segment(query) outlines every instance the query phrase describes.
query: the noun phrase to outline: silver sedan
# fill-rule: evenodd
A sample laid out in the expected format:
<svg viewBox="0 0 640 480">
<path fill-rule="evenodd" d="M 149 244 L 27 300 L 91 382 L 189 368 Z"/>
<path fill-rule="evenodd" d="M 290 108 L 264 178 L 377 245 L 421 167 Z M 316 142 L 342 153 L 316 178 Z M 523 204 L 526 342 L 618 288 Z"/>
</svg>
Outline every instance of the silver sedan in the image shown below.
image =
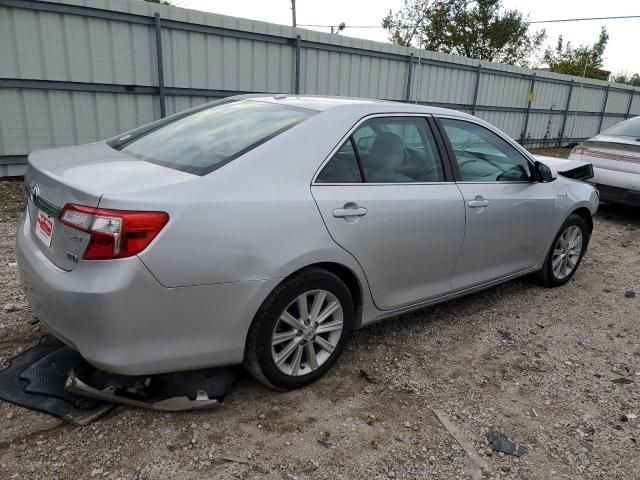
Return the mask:
<svg viewBox="0 0 640 480">
<path fill-rule="evenodd" d="M 354 329 L 418 308 L 459 297 L 530 273 L 544 286 L 561 286 L 573 276 L 587 247 L 598 202 L 595 188 L 579 179 L 589 177 L 590 164 L 536 158 L 490 124 L 466 114 L 443 109 L 381 101 L 313 97 L 241 96 L 207 104 L 98 143 L 31 153 L 25 180 L 30 202 L 17 232 L 17 250 L 23 281 L 32 310 L 48 329 L 100 369 L 126 375 L 140 375 L 243 363 L 256 378 L 279 390 L 303 386 L 323 375 L 337 359 Z"/>
<path fill-rule="evenodd" d="M 590 181 L 596 185 L 603 200 L 610 202 L 636 206 L 640 206 L 640 117 L 636 117 L 620 123 L 575 147 L 571 153 L 570 159 L 584 160 L 593 164 L 594 176 Z"/>
</svg>

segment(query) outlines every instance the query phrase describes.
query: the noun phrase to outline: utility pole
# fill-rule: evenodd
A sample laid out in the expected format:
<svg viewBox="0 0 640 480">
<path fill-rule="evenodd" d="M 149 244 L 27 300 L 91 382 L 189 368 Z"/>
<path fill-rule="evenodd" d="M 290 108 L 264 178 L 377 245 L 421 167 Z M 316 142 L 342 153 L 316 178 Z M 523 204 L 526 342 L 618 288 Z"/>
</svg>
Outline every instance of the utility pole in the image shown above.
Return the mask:
<svg viewBox="0 0 640 480">
<path fill-rule="evenodd" d="M 292 19 L 292 26 L 295 28 L 297 26 L 296 17 L 296 0 L 291 0 Z"/>
</svg>

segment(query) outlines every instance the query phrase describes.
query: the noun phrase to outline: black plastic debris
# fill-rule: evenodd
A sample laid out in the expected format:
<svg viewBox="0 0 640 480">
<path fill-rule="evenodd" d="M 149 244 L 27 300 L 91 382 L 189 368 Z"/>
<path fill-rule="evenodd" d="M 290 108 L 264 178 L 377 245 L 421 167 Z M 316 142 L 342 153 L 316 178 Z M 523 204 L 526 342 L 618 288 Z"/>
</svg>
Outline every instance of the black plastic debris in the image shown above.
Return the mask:
<svg viewBox="0 0 640 480">
<path fill-rule="evenodd" d="M 625 385 L 632 384 L 633 382 L 633 380 L 627 378 L 621 377 L 613 380 L 612 379 L 612 383 L 616 384 Z"/>
<path fill-rule="evenodd" d="M 86 425 L 100 418 L 112 409 L 116 405 L 68 393 L 64 388 L 67 373 L 71 365 L 78 365 L 86 363 L 79 355 L 52 336 L 45 336 L 33 347 L 11 359 L 10 366 L 0 371 L 0 399 L 18 405 L 46 413 L 75 425 Z"/>
<path fill-rule="evenodd" d="M 368 382 L 372 384 L 379 384 L 382 382 L 378 378 L 361 369 L 359 373 L 359 376 L 364 379 Z"/>
<path fill-rule="evenodd" d="M 334 448 L 334 444 L 328 441 L 324 440 L 318 440 L 319 445 L 320 445 L 325 448 L 328 449 Z"/>
<path fill-rule="evenodd" d="M 491 430 L 487 435 L 489 442 L 490 448 L 494 451 L 502 452 L 511 455 L 520 456 L 528 451 L 528 448 L 520 443 L 511 441 L 503 434 L 495 430 Z"/>
<path fill-rule="evenodd" d="M 80 368 L 75 368 L 70 371 L 65 387 L 68 391 L 99 400 L 150 409 L 168 411 L 175 411 L 217 407 L 222 405 L 223 400 L 228 394 L 237 376 L 238 367 L 224 367 L 203 369 L 146 376 L 126 376 L 113 374 L 81 365 Z"/>
<path fill-rule="evenodd" d="M 84 360 L 79 353 L 71 349 L 49 334 L 42 338 L 38 344 L 12 359 L 10 366 L 0 372 L 0 399 L 25 407 L 44 412 L 75 425 L 86 425 L 100 418 L 118 404 L 122 404 L 151 409 L 172 411 L 214 407 L 222 405 L 223 400 L 229 392 L 237 375 L 237 367 L 212 368 L 147 376 L 126 376 L 111 374 L 97 369 Z"/>
</svg>

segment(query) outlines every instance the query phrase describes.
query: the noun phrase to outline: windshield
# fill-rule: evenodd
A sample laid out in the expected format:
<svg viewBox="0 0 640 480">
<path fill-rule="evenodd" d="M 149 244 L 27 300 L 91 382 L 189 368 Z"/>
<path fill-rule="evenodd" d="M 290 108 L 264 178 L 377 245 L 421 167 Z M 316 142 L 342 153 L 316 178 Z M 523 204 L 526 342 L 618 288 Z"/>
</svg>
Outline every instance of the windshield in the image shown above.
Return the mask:
<svg viewBox="0 0 640 480">
<path fill-rule="evenodd" d="M 631 137 L 640 138 L 640 117 L 636 117 L 620 123 L 602 133 L 608 135 L 627 136 Z"/>
<path fill-rule="evenodd" d="M 311 110 L 250 100 L 216 102 L 154 123 L 132 131 L 113 139 L 108 142 L 111 147 L 134 157 L 175 169 L 199 175 L 204 175 L 216 169 L 265 142 L 307 118 L 316 112 Z"/>
</svg>

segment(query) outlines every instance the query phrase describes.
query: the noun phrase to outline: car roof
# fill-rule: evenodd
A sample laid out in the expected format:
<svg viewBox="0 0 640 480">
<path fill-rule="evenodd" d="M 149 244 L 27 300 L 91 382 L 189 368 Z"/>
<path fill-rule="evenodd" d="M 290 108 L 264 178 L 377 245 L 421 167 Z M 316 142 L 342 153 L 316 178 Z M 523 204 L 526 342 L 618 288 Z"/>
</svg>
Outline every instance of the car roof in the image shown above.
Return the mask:
<svg viewBox="0 0 640 480">
<path fill-rule="evenodd" d="M 436 114 L 444 114 L 465 117 L 472 117 L 464 112 L 433 106 L 384 100 L 350 97 L 301 95 L 289 94 L 263 95 L 243 95 L 235 98 L 247 99 L 321 111 L 325 111 L 338 108 L 356 108 L 361 113 L 373 114 L 378 113 L 413 113 Z"/>
</svg>

